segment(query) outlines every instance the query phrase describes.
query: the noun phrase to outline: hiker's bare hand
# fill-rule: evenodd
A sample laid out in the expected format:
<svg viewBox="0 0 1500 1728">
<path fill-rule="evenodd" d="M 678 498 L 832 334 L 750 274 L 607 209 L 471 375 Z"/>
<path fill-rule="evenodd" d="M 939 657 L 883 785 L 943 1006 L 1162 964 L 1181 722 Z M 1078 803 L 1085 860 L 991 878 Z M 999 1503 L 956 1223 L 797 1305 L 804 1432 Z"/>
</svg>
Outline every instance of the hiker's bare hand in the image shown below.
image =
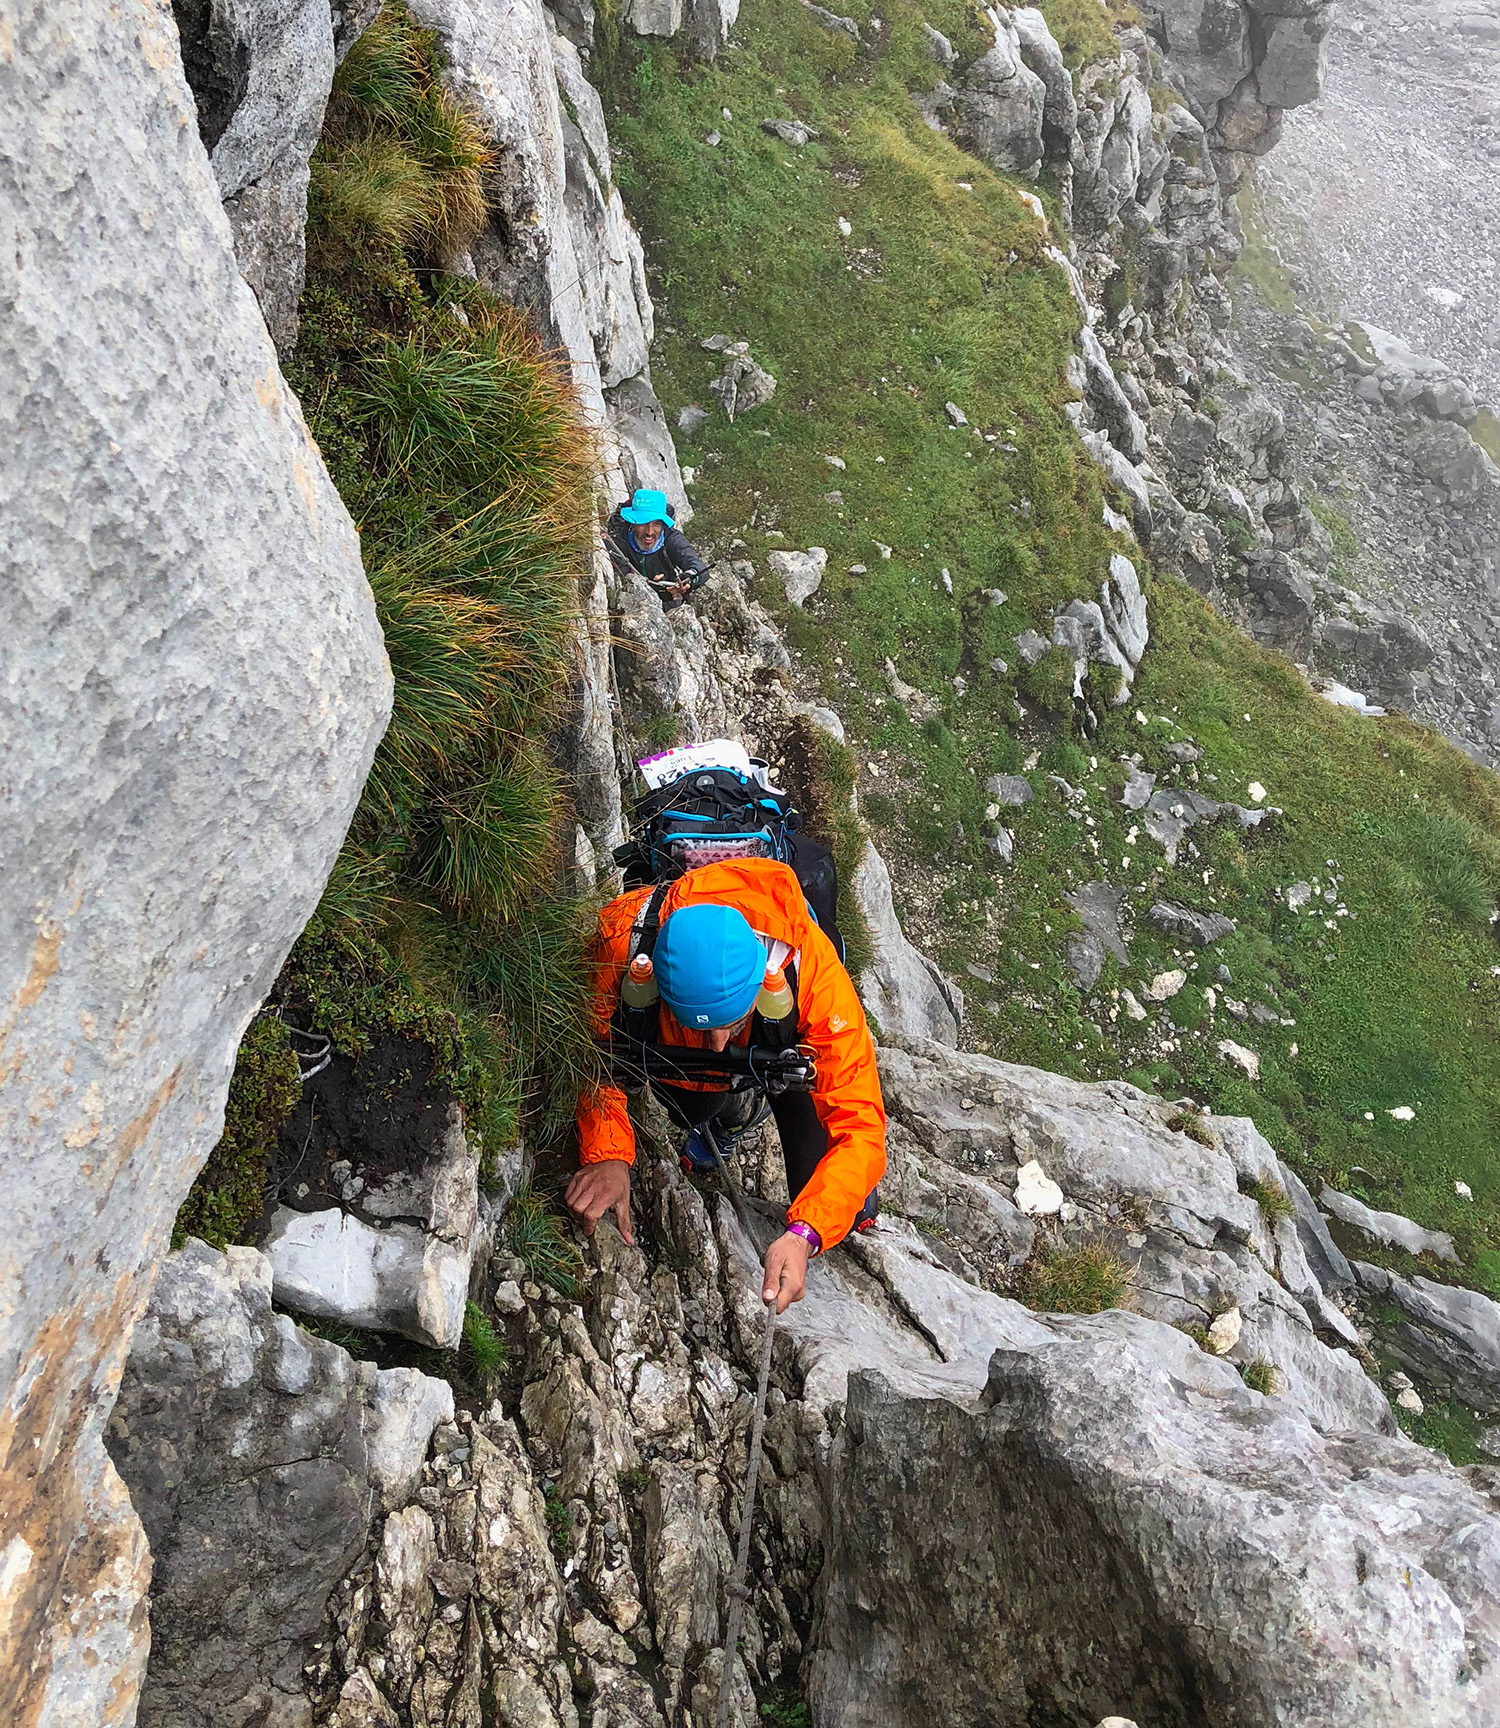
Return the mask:
<svg viewBox="0 0 1500 1728">
<path fill-rule="evenodd" d="M 565 1204 L 579 1219 L 587 1235 L 592 1235 L 599 1219 L 607 1212 L 613 1210 L 621 1236 L 628 1245 L 634 1243 L 630 1214 L 630 1165 L 622 1160 L 607 1160 L 582 1166 L 572 1178 L 565 1193 Z"/>
<path fill-rule="evenodd" d="M 802 1300 L 805 1293 L 807 1264 L 810 1257 L 810 1245 L 802 1236 L 787 1231 L 773 1242 L 766 1252 L 764 1264 L 763 1301 L 768 1303 L 775 1298 L 777 1315 L 784 1313 L 791 1303 Z"/>
</svg>

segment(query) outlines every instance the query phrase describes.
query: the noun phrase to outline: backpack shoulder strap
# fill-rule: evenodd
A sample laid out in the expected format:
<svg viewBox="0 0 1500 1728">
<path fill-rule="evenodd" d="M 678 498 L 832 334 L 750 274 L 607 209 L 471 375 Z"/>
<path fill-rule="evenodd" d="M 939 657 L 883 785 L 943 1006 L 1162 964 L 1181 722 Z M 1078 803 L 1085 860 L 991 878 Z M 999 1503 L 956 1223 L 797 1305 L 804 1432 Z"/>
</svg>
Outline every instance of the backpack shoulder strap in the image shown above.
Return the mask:
<svg viewBox="0 0 1500 1728">
<path fill-rule="evenodd" d="M 662 910 L 666 898 L 673 884 L 669 881 L 657 885 L 652 893 L 643 903 L 632 931 L 632 938 L 627 963 L 642 953 L 651 958 L 659 934 Z"/>
</svg>

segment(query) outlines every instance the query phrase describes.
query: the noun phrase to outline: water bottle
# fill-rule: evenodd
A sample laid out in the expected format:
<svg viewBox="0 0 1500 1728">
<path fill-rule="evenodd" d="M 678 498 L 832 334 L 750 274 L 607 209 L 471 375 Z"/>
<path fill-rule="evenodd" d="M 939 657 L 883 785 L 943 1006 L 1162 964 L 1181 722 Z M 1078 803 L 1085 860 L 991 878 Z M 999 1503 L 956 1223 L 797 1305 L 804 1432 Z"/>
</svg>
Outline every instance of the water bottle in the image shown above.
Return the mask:
<svg viewBox="0 0 1500 1728">
<path fill-rule="evenodd" d="M 621 987 L 621 1000 L 627 1008 L 636 1009 L 648 1007 L 658 1000 L 659 992 L 651 957 L 645 953 L 635 955 L 626 971 Z"/>
<path fill-rule="evenodd" d="M 782 1021 L 792 1012 L 794 1004 L 793 993 L 785 978 L 784 971 L 778 968 L 766 974 L 755 1004 L 756 1010 L 765 1021 Z"/>
</svg>

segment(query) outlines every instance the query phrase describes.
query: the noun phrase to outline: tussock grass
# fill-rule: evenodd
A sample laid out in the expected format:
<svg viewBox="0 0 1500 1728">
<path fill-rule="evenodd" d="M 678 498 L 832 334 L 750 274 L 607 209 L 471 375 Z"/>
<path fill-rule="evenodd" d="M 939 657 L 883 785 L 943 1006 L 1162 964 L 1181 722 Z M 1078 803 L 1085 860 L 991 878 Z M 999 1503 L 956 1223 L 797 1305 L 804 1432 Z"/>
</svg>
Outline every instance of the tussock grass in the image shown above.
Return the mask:
<svg viewBox="0 0 1500 1728">
<path fill-rule="evenodd" d="M 555 1131 L 598 1069 L 588 1020 L 584 912 L 560 876 L 560 838 L 573 816 L 548 744 L 565 695 L 591 520 L 595 452 L 565 365 L 545 349 L 527 319 L 473 283 L 434 271 L 485 224 L 483 181 L 490 155 L 478 124 L 441 84 L 433 38 L 390 5 L 342 64 L 313 168 L 309 273 L 298 350 L 287 369 L 342 496 L 355 517 L 395 680 L 393 716 L 329 886 L 277 985 L 277 996 L 352 1056 L 389 1030 L 420 1038 L 434 1051 L 435 1069 L 462 1101 L 484 1168 L 522 1123 Z"/>
<path fill-rule="evenodd" d="M 389 5 L 357 41 L 337 71 L 322 140 L 313 156 L 309 212 L 314 254 L 327 261 L 371 247 L 388 251 L 415 247 L 419 262 L 441 265 L 461 254 L 483 230 L 487 217 L 483 179 L 493 157 L 479 121 L 439 81 L 432 33 L 417 29 L 401 6 Z"/>
<path fill-rule="evenodd" d="M 433 821 L 421 868 L 424 880 L 447 906 L 480 926 L 498 926 L 520 915 L 540 885 L 551 877 L 557 856 L 559 780 L 556 769 L 534 749 L 525 748 L 492 761 L 475 778 L 462 778 L 438 791 L 432 808 Z"/>
<path fill-rule="evenodd" d="M 426 167 L 394 138 L 356 139 L 332 154 L 316 158 L 310 192 L 310 219 L 321 234 L 350 248 L 371 244 L 393 249 L 406 246 L 432 222 L 436 196 Z"/>
<path fill-rule="evenodd" d="M 1043 1242 L 1024 1269 L 1019 1294 L 1028 1307 L 1042 1311 L 1090 1315 L 1126 1305 L 1131 1279 L 1130 1267 L 1108 1244 L 1087 1242 L 1072 1246 Z"/>
<path fill-rule="evenodd" d="M 1255 1179 L 1244 1186 L 1243 1191 L 1255 1201 L 1267 1225 L 1272 1228 L 1281 1221 L 1295 1217 L 1295 1206 L 1285 1189 L 1279 1184 Z"/>
<path fill-rule="evenodd" d="M 1275 1393 L 1277 1385 L 1277 1372 L 1274 1365 L 1265 1358 L 1255 1358 L 1241 1367 L 1241 1377 L 1248 1388 L 1264 1395 L 1271 1395 Z"/>
<path fill-rule="evenodd" d="M 496 1331 L 491 1321 L 477 1304 L 469 1300 L 465 1306 L 462 1334 L 462 1367 L 482 1398 L 491 1397 L 499 1380 L 508 1367 L 510 1354 L 507 1340 Z"/>
<path fill-rule="evenodd" d="M 565 1299 L 574 1300 L 582 1293 L 583 1260 L 569 1237 L 563 1220 L 550 1209 L 542 1196 L 528 1189 L 516 1196 L 506 1216 L 505 1237 L 511 1252 L 525 1264 L 528 1278 L 536 1284 L 548 1286 Z"/>
</svg>

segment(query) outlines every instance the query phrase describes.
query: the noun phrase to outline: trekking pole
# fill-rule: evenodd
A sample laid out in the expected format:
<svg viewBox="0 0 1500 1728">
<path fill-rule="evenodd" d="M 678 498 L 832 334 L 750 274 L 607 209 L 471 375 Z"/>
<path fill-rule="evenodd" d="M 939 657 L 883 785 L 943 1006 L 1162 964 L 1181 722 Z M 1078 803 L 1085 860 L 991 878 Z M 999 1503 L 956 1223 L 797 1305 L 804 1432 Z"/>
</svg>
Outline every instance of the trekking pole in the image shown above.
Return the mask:
<svg viewBox="0 0 1500 1728">
<path fill-rule="evenodd" d="M 725 1591 L 729 1606 L 715 1728 L 728 1728 L 733 1672 L 745 1604 L 753 1598 L 747 1582 L 750 1543 L 759 1469 L 763 1445 L 766 1407 L 777 1319 L 776 1301 L 774 1297 L 766 1305 L 766 1323 L 749 1446 L 746 1477 L 734 1571 Z"/>
</svg>

